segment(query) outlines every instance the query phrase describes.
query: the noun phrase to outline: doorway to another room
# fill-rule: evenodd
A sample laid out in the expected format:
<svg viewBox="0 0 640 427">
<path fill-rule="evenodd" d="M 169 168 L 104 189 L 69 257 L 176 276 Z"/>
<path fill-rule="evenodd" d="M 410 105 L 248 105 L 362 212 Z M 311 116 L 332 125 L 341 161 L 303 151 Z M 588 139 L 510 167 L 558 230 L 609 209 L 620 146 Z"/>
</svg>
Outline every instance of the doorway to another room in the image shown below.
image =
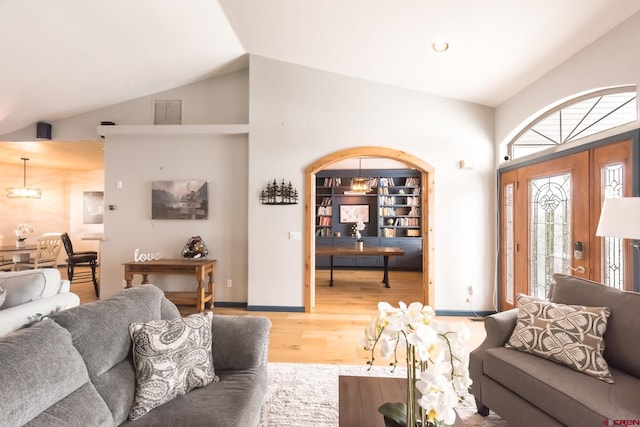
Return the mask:
<svg viewBox="0 0 640 427">
<path fill-rule="evenodd" d="M 317 178 L 323 170 L 331 169 L 332 165 L 347 159 L 370 158 L 390 159 L 403 164 L 415 174 L 416 190 L 410 197 L 415 198 L 420 209 L 415 225 L 398 227 L 392 224 L 387 224 L 379 210 L 379 204 L 375 204 L 375 212 L 369 214 L 369 218 L 374 217 L 375 235 L 368 235 L 372 239 L 380 239 L 380 247 L 385 244 L 381 241 L 391 233 L 405 233 L 409 232 L 408 236 L 420 236 L 422 244 L 417 258 L 422 271 L 394 271 L 393 283 L 398 285 L 399 298 L 406 301 L 419 301 L 425 304 L 433 304 L 434 297 L 433 268 L 433 167 L 421 159 L 401 151 L 382 147 L 356 147 L 332 153 L 316 161 L 305 169 L 305 219 L 304 223 L 305 245 L 305 312 L 311 312 L 316 305 L 316 279 L 320 282 L 328 282 L 331 270 L 316 270 L 316 236 L 318 232 L 323 233 L 317 227 L 318 214 L 317 209 L 317 197 L 323 198 L 317 192 Z M 339 270 L 341 285 L 359 288 L 360 285 L 351 283 L 362 277 L 384 290 L 388 290 L 381 284 L 378 275 L 382 274 L 379 269 L 373 270 Z M 344 289 L 332 290 L 334 294 L 331 298 L 348 291 Z M 346 232 L 352 233 L 343 225 L 339 232 L 341 237 Z M 325 291 L 318 300 L 324 307 Z M 416 293 L 415 282 L 421 283 Z M 345 203 L 346 208 L 356 203 Z M 343 212 L 346 216 L 354 212 Z M 413 284 L 413 291 L 410 286 L 404 284 Z M 401 193 L 402 198 L 409 196 Z M 404 176 L 402 186 L 406 184 Z M 385 300 L 382 294 L 380 301 Z"/>
</svg>

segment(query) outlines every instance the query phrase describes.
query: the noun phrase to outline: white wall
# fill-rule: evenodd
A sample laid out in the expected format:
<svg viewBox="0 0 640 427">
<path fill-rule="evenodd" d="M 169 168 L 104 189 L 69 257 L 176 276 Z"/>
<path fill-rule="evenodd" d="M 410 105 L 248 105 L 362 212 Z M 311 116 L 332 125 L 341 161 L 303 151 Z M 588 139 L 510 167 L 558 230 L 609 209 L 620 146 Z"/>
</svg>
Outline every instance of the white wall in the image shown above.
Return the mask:
<svg viewBox="0 0 640 427">
<path fill-rule="evenodd" d="M 247 302 L 247 168 L 248 144 L 246 135 L 178 134 L 148 134 L 107 135 L 105 139 L 105 205 L 116 205 L 116 210 L 105 210 L 105 240 L 102 244 L 101 297 L 107 297 L 122 289 L 123 273 L 122 263 L 133 261 L 135 248 L 145 252 L 160 252 L 163 258 L 181 257 L 181 251 L 189 237 L 200 234 L 209 250 L 209 257 L 216 259 L 216 301 L 229 302 Z M 121 125 L 152 125 L 152 99 L 183 99 L 183 124 L 227 124 L 248 123 L 248 69 L 222 76 L 88 113 L 71 119 L 75 128 L 81 128 L 85 122 L 92 122 L 94 127 L 101 121 L 108 120 Z M 208 181 L 210 205 L 208 220 L 151 220 L 151 182 L 157 180 L 180 180 L 185 179 L 203 179 Z M 194 278 L 177 276 L 159 277 L 151 277 L 152 282 L 167 291 L 194 290 Z M 226 279 L 232 279 L 233 287 L 226 288 Z M 116 181 L 123 181 L 122 189 L 116 188 Z M 140 283 L 139 275 L 133 283 Z"/>
<path fill-rule="evenodd" d="M 247 156 L 247 135 L 144 135 L 107 136 L 105 143 L 105 205 L 114 205 L 116 210 L 105 210 L 105 240 L 103 244 L 103 268 L 101 272 L 101 297 L 111 295 L 122 289 L 123 271 L 122 263 L 134 260 L 134 253 L 137 248 L 143 253 L 160 253 L 163 258 L 181 258 L 182 249 L 189 238 L 198 235 L 202 237 L 209 251 L 209 257 L 216 260 L 216 301 L 233 302 L 245 302 L 247 298 L 246 242 L 247 238 L 246 174 Z M 186 180 L 184 179 L 207 180 L 209 189 L 209 216 L 207 220 L 151 220 L 151 181 Z M 196 290 L 194 277 L 158 276 L 151 278 L 153 283 L 167 291 L 183 291 Z M 226 279 L 233 279 L 233 288 L 226 288 Z M 122 182 L 122 190 L 116 187 L 117 180 Z M 134 283 L 140 283 L 140 276 L 136 276 Z"/>
<path fill-rule="evenodd" d="M 420 157 L 435 167 L 435 308 L 442 310 L 468 310 L 466 287 L 472 285 L 478 290 L 474 309 L 492 309 L 495 256 L 495 179 L 493 133 L 493 110 L 489 108 L 382 85 L 252 55 L 250 65 L 249 209 L 249 306 L 303 307 L 303 241 L 288 240 L 288 232 L 303 230 L 303 203 L 292 206 L 262 206 L 257 195 L 268 180 L 285 178 L 302 191 L 304 167 L 323 156 L 345 148 L 369 145 L 396 148 Z M 474 160 L 477 168 L 470 170 L 459 169 L 458 160 Z"/>
<path fill-rule="evenodd" d="M 506 144 L 531 120 L 550 105 L 584 92 L 607 87 L 633 84 L 640 85 L 640 56 L 635 53 L 640 42 L 640 13 L 637 13 L 620 25 L 594 42 L 549 73 L 501 105 L 496 110 L 496 143 L 500 145 L 496 162 L 501 162 L 506 152 Z M 584 143 L 640 127 L 640 120 L 603 134 L 594 135 L 579 143 Z M 640 104 L 640 99 L 635 101 Z"/>
</svg>

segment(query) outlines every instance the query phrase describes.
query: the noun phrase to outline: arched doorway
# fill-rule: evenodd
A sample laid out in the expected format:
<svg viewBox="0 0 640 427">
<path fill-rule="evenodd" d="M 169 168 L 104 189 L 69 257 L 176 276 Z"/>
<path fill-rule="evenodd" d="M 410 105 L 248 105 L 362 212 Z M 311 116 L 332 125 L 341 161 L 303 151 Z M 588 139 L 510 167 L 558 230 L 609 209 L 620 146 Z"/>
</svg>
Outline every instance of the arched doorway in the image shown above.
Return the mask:
<svg viewBox="0 0 640 427">
<path fill-rule="evenodd" d="M 422 224 L 423 247 L 422 256 L 422 272 L 423 304 L 432 305 L 434 298 L 434 274 L 433 257 L 434 245 L 433 228 L 434 168 L 423 160 L 403 151 L 382 147 L 365 146 L 350 148 L 331 153 L 317 160 L 305 168 L 304 177 L 305 181 L 304 258 L 305 311 L 310 313 L 315 304 L 315 174 L 319 171 L 338 161 L 362 156 L 386 158 L 402 162 L 421 172 Z"/>
</svg>

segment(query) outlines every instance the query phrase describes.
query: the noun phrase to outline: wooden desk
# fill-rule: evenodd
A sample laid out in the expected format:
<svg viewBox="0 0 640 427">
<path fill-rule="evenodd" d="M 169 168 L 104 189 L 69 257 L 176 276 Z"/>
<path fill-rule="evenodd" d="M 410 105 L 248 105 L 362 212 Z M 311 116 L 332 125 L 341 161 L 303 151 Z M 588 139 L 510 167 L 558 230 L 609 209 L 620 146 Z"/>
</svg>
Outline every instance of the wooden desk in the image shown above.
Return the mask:
<svg viewBox="0 0 640 427">
<path fill-rule="evenodd" d="M 165 292 L 166 297 L 176 304 L 194 304 L 199 312 L 203 312 L 205 303 L 210 301 L 210 308 L 213 308 L 214 300 L 214 283 L 213 278 L 215 271 L 215 264 L 216 260 L 200 259 L 163 259 L 141 262 L 128 262 L 124 264 L 124 276 L 126 283 L 126 288 L 132 287 L 131 283 L 134 275 L 137 274 L 142 274 L 142 284 L 148 283 L 148 274 L 163 275 L 191 275 L 196 276 L 198 283 L 195 293 L 187 292 Z M 208 288 L 205 292 L 204 283 L 206 274 L 208 277 Z"/>
<path fill-rule="evenodd" d="M 336 256 L 384 256 L 384 271 L 382 283 L 384 283 L 387 288 L 390 288 L 388 274 L 388 261 L 390 256 L 401 256 L 405 254 L 405 250 L 395 247 L 379 247 L 375 246 L 369 247 L 366 246 L 361 250 L 355 248 L 342 247 L 322 246 L 316 248 L 315 253 L 318 255 L 330 256 L 330 286 L 333 286 L 334 254 Z"/>
<path fill-rule="evenodd" d="M 407 378 L 372 377 L 356 376 L 339 376 L 339 427 L 385 427 L 384 416 L 377 411 L 381 405 L 388 402 L 406 402 L 407 388 Z M 463 427 L 465 423 L 458 416 L 452 427 Z"/>
</svg>

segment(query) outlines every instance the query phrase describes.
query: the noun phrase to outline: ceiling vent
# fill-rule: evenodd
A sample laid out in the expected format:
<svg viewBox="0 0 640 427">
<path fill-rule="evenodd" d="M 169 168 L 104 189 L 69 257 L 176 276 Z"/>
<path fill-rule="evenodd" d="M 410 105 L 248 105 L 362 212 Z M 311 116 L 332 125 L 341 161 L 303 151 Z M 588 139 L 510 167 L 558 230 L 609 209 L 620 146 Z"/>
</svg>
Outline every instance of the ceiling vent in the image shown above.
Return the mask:
<svg viewBox="0 0 640 427">
<path fill-rule="evenodd" d="M 182 100 L 154 100 L 154 125 L 178 125 L 182 124 Z"/>
</svg>

